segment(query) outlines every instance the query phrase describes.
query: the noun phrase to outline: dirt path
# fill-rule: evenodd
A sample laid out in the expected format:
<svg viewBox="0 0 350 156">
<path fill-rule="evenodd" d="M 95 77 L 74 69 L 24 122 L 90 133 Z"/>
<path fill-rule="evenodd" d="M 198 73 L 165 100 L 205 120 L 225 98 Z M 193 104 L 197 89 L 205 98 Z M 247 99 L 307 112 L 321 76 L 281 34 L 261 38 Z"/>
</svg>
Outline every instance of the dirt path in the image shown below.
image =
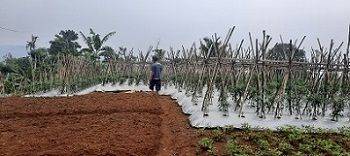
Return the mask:
<svg viewBox="0 0 350 156">
<path fill-rule="evenodd" d="M 94 93 L 86 95 L 63 98 L 30 98 L 12 97 L 0 99 L 0 151 L 1 155 L 48 155 L 52 154 L 65 155 L 94 155 L 98 154 L 107 155 L 158 155 L 162 156 L 175 155 L 195 155 L 195 145 L 198 139 L 195 130 L 189 126 L 186 115 L 181 113 L 181 108 L 167 96 L 158 96 L 154 94 L 141 92 L 129 94 L 125 93 Z"/>
<path fill-rule="evenodd" d="M 159 103 L 161 106 L 164 113 L 161 116 L 162 121 L 161 128 L 162 135 L 161 140 L 161 144 L 160 149 L 158 155 L 179 155 L 183 156 L 188 155 L 195 155 L 195 150 L 196 146 L 195 145 L 197 141 L 198 136 L 196 134 L 194 129 L 189 126 L 188 121 L 186 116 L 181 113 L 181 108 L 173 101 L 167 96 L 163 96 L 158 99 Z"/>
</svg>

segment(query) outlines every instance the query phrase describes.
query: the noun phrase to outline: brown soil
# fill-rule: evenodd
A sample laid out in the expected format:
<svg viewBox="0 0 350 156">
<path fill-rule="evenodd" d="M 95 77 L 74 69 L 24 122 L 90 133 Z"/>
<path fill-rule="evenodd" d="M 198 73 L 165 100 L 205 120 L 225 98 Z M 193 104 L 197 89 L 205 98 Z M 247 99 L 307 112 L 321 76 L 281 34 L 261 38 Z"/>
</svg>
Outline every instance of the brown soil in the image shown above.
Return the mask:
<svg viewBox="0 0 350 156">
<path fill-rule="evenodd" d="M 12 97 L 0 99 L 0 155 L 112 155 L 116 155 L 120 156 L 127 155 L 160 155 L 164 156 L 173 155 L 195 155 L 196 151 L 196 144 L 200 137 L 194 128 L 191 128 L 188 123 L 187 116 L 181 113 L 181 108 L 167 96 L 158 96 L 151 93 L 140 92 L 131 94 L 125 93 L 96 93 L 80 96 L 53 98 L 32 98 Z"/>
</svg>

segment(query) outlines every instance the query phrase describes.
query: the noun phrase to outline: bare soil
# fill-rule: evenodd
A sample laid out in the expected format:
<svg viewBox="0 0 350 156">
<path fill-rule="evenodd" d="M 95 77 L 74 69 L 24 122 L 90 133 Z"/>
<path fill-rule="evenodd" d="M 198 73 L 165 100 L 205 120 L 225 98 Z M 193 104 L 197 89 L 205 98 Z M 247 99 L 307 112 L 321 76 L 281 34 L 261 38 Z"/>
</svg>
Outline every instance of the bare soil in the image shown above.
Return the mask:
<svg viewBox="0 0 350 156">
<path fill-rule="evenodd" d="M 81 96 L 50 98 L 30 98 L 16 97 L 0 98 L 0 155 L 108 155 L 116 155 L 120 156 L 129 155 L 145 155 L 149 156 L 158 155 L 166 156 L 171 155 L 196 155 L 196 145 L 200 137 L 194 128 L 191 128 L 188 122 L 187 116 L 183 114 L 177 104 L 167 96 L 159 96 L 152 93 L 142 92 L 136 93 L 93 93 Z"/>
</svg>

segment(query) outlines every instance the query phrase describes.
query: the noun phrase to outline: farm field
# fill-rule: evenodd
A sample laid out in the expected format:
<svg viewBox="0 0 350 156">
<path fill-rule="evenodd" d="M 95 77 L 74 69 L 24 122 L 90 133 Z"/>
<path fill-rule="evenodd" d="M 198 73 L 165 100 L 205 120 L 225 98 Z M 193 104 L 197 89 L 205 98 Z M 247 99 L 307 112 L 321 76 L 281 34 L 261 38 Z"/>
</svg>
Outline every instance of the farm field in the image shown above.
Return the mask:
<svg viewBox="0 0 350 156">
<path fill-rule="evenodd" d="M 0 130 L 1 134 L 0 143 L 0 153 L 6 155 L 93 155 L 97 154 L 108 155 L 231 155 L 239 154 L 254 155 L 288 155 L 319 154 L 330 155 L 345 154 L 350 151 L 350 133 L 345 130 L 343 134 L 328 133 L 320 131 L 313 134 L 306 133 L 302 130 L 287 127 L 278 132 L 268 130 L 254 131 L 247 125 L 243 125 L 240 130 L 232 128 L 212 129 L 198 129 L 190 127 L 187 117 L 181 110 L 177 103 L 167 96 L 159 96 L 149 92 L 119 93 L 108 92 L 104 93 L 95 92 L 86 95 L 69 97 L 39 98 L 10 97 L 0 99 Z"/>
<path fill-rule="evenodd" d="M 92 93 L 87 95 L 64 98 L 30 98 L 12 97 L 0 99 L 0 130 L 1 134 L 0 141 L 0 153 L 7 155 L 47 155 L 45 154 L 66 155 L 112 154 L 119 155 L 169 155 L 173 153 L 180 155 L 192 155 L 195 150 L 196 137 L 194 133 L 195 129 L 190 129 L 186 116 L 182 114 L 177 105 L 168 97 L 157 97 L 144 92 L 131 94 L 123 93 Z"/>
<path fill-rule="evenodd" d="M 0 0 L 0 156 L 63 155 L 172 156 L 350 156 L 350 0 L 333 1 L 321 0 L 286 0 L 281 3 L 275 0 L 256 1 L 188 1 L 184 0 L 168 1 L 119 1 L 77 0 L 73 1 L 61 0 L 26 0 L 25 6 L 22 1 Z"/>
</svg>

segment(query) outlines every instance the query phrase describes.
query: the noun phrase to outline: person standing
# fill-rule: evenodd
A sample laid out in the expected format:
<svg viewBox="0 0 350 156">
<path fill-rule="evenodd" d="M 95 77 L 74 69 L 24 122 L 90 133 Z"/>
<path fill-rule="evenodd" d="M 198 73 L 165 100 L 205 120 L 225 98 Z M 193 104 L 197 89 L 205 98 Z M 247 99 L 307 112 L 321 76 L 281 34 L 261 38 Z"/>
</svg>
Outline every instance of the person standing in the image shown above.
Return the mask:
<svg viewBox="0 0 350 156">
<path fill-rule="evenodd" d="M 151 66 L 150 84 L 150 87 L 149 85 L 150 90 L 154 91 L 154 88 L 157 92 L 158 93 L 161 89 L 161 76 L 163 68 L 163 67 L 159 62 L 159 58 L 157 56 L 153 56 L 152 59 L 153 64 Z"/>
</svg>

